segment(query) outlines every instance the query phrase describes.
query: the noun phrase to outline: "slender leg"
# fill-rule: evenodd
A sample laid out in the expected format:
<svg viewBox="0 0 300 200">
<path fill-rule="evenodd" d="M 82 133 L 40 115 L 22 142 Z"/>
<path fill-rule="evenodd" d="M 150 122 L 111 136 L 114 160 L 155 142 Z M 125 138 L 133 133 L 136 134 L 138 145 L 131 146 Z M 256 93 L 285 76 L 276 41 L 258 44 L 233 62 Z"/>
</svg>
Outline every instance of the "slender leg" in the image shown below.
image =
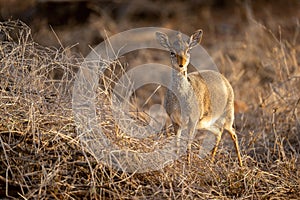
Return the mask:
<svg viewBox="0 0 300 200">
<path fill-rule="evenodd" d="M 222 134 L 220 133 L 218 134 L 216 134 L 216 142 L 214 147 L 212 151 L 211 160 L 211 162 L 214 162 L 215 156 L 220 143 Z"/>
<path fill-rule="evenodd" d="M 215 125 L 206 130 L 212 131 L 211 132 L 216 136 L 216 140 L 215 145 L 212 151 L 211 158 L 211 162 L 214 162 L 214 159 L 216 154 L 221 140 L 223 129 L 224 128 L 218 128 L 220 127 Z"/>
<path fill-rule="evenodd" d="M 234 143 L 236 151 L 238 158 L 240 167 L 241 166 L 243 166 L 241 157 L 240 150 L 237 138 L 237 136 L 234 129 L 232 128 L 226 130 L 229 132 L 229 133 Z"/>
<path fill-rule="evenodd" d="M 173 124 L 174 131 L 176 135 L 176 141 L 177 139 L 176 143 L 176 147 L 177 149 L 176 151 L 179 155 L 180 151 L 180 143 L 181 133 L 181 129 L 178 124 L 174 123 Z"/>
<path fill-rule="evenodd" d="M 231 101 L 231 106 L 229 106 L 226 114 L 224 127 L 229 133 L 234 143 L 236 152 L 238 157 L 240 167 L 241 165 L 242 167 L 242 160 L 240 152 L 239 144 L 238 143 L 237 136 L 233 127 L 234 117 L 234 113 L 233 98 Z"/>
<path fill-rule="evenodd" d="M 188 142 L 187 149 L 188 153 L 187 151 L 188 155 L 188 163 L 190 163 L 191 159 L 192 144 L 194 137 L 196 128 L 196 124 L 197 124 L 195 121 L 194 123 L 192 119 L 189 119 L 188 128 Z"/>
</svg>

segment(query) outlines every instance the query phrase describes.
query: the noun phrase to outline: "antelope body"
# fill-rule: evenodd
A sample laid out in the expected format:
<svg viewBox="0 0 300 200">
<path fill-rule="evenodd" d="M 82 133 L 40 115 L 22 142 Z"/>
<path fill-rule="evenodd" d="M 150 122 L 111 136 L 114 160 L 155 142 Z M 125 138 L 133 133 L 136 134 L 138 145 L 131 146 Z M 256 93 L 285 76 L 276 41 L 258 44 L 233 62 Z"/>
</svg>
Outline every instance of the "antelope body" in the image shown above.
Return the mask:
<svg viewBox="0 0 300 200">
<path fill-rule="evenodd" d="M 157 32 L 156 35 L 157 39 L 161 45 L 169 50 L 170 52 L 172 68 L 174 69 L 172 72 L 171 89 L 168 89 L 166 93 L 164 105 L 167 112 L 171 119 L 177 138 L 180 138 L 181 134 L 181 130 L 187 128 L 190 139 L 196 130 L 204 129 L 209 131 L 216 135 L 216 142 L 212 152 L 212 160 L 214 160 L 221 138 L 224 129 L 228 131 L 234 143 L 240 166 L 242 166 L 242 162 L 237 137 L 235 131 L 232 126 L 234 119 L 234 95 L 232 87 L 226 78 L 221 74 L 215 71 L 206 70 L 199 72 L 187 73 L 187 68 L 190 61 L 190 50 L 201 42 L 202 34 L 203 34 L 202 30 L 198 30 L 189 38 L 188 42 L 182 39 L 181 33 L 177 33 L 177 39 L 171 44 L 168 37 L 165 33 Z M 191 141 L 188 145 L 188 150 L 191 151 Z M 174 95 L 173 91 L 177 91 L 177 95 Z M 184 115 L 181 111 L 188 114 Z M 194 98 L 189 96 L 194 95 Z"/>
</svg>

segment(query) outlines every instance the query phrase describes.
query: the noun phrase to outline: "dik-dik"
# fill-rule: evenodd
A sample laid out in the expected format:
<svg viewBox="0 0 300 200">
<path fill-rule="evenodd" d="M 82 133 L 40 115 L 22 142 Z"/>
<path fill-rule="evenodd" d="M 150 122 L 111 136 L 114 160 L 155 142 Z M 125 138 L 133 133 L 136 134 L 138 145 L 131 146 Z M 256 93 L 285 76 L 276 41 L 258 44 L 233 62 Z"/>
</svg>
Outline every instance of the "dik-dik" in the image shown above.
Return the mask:
<svg viewBox="0 0 300 200">
<path fill-rule="evenodd" d="M 190 139 L 196 130 L 204 129 L 209 131 L 216 135 L 216 142 L 212 152 L 212 160 L 214 160 L 221 138 L 224 129 L 228 131 L 234 143 L 240 166 L 242 166 L 242 162 L 237 137 L 235 131 L 232 126 L 234 119 L 234 95 L 232 87 L 226 78 L 221 74 L 215 71 L 205 70 L 199 72 L 187 73 L 188 65 L 190 61 L 190 50 L 198 44 L 200 44 L 203 32 L 202 30 L 197 30 L 187 41 L 183 39 L 181 33 L 178 33 L 175 41 L 171 43 L 167 35 L 158 31 L 156 34 L 157 39 L 161 45 L 169 50 L 173 71 L 172 69 L 171 89 L 167 90 L 164 104 L 166 111 L 170 117 L 176 134 L 177 134 L 177 139 L 181 137 L 181 130 L 186 129 L 187 128 Z M 187 97 L 191 89 L 195 97 L 193 102 Z M 188 98 L 183 101 L 185 106 L 181 108 L 179 98 Z M 188 116 L 186 118 L 182 116 L 181 110 L 188 112 Z M 188 150 L 191 151 L 191 141 L 188 142 Z M 177 91 L 179 95 L 175 96 L 172 90 Z M 196 105 L 197 109 L 192 108 Z"/>
</svg>

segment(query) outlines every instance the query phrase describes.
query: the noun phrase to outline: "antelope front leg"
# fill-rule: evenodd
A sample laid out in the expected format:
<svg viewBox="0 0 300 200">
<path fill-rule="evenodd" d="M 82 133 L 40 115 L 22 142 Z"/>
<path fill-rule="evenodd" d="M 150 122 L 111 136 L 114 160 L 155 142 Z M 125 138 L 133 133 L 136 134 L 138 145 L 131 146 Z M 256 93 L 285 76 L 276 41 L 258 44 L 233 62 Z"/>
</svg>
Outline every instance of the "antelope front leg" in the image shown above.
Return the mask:
<svg viewBox="0 0 300 200">
<path fill-rule="evenodd" d="M 196 124 L 198 123 L 194 122 L 192 121 L 194 120 L 189 119 L 188 126 L 188 137 L 187 150 L 188 156 L 187 154 L 188 163 L 192 162 L 191 161 L 191 158 L 192 144 L 194 137 L 196 128 Z"/>
<path fill-rule="evenodd" d="M 176 135 L 176 149 L 177 147 L 176 152 L 178 154 L 180 154 L 180 147 L 181 133 L 181 129 L 179 125 L 174 123 L 173 125 L 174 131 Z"/>
</svg>

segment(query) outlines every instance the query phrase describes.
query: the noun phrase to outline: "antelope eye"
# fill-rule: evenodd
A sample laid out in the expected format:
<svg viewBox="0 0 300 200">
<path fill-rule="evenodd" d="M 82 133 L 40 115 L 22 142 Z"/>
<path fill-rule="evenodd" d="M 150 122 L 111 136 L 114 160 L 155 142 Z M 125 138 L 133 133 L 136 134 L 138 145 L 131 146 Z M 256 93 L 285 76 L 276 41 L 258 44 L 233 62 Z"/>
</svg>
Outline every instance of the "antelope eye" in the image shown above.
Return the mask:
<svg viewBox="0 0 300 200">
<path fill-rule="evenodd" d="M 173 52 L 170 52 L 171 57 L 175 57 L 177 55 Z"/>
</svg>

